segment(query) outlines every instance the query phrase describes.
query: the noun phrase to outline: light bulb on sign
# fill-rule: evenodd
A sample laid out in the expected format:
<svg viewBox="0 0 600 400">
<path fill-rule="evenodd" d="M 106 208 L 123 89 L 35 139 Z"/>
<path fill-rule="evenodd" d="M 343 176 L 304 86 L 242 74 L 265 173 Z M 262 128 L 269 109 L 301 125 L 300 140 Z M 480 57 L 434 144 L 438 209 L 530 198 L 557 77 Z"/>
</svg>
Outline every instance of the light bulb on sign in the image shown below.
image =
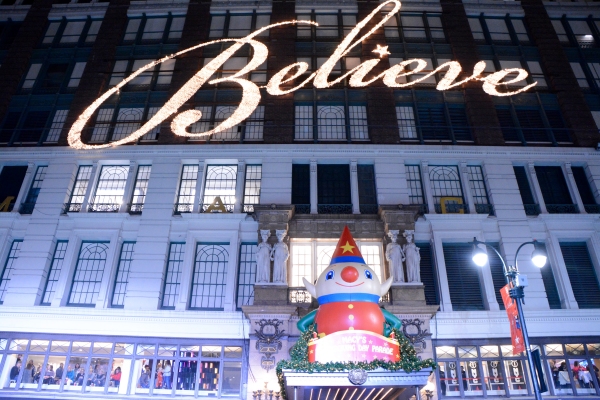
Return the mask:
<svg viewBox="0 0 600 400">
<path fill-rule="evenodd" d="M 154 61 L 142 67 L 107 91 L 86 108 L 74 123 L 68 133 L 68 142 L 71 147 L 78 149 L 97 149 L 113 147 L 128 143 L 134 142 L 170 117 L 175 115 L 170 126 L 173 133 L 179 136 L 194 138 L 206 137 L 234 127 L 250 117 L 261 101 L 260 88 L 254 83 L 243 78 L 266 61 L 268 54 L 267 46 L 253 38 L 268 29 L 291 24 L 319 25 L 313 21 L 292 20 L 269 25 L 258 30 L 243 38 L 215 40 L 197 45 Z M 420 73 L 428 66 L 424 59 L 413 59 L 400 62 L 367 82 L 363 80 L 378 63 L 379 59 L 366 60 L 351 70 L 332 81 L 327 80 L 338 61 L 380 28 L 400 10 L 401 5 L 398 0 L 388 0 L 378 6 L 352 29 L 325 63 L 301 83 L 291 88 L 281 88 L 282 85 L 292 82 L 308 70 L 308 64 L 303 62 L 293 63 L 275 74 L 266 85 L 267 92 L 272 95 L 282 95 L 290 93 L 303 87 L 312 80 L 315 88 L 328 88 L 350 77 L 347 84 L 351 87 L 364 87 L 381 78 L 386 86 L 394 88 L 409 87 L 419 83 L 447 68 L 447 72 L 437 85 L 437 90 L 446 90 L 463 84 L 471 80 L 479 80 L 483 82 L 483 90 L 490 95 L 499 96 L 509 96 L 526 91 L 538 83 L 533 83 L 515 91 L 499 92 L 496 86 L 512 84 L 524 80 L 528 75 L 525 70 L 518 68 L 502 70 L 484 77 L 480 76 L 486 65 L 482 60 L 475 65 L 472 75 L 462 81 L 454 82 L 462 70 L 460 63 L 453 61 L 446 62 L 425 75 L 406 83 L 397 83 L 398 78 Z M 202 47 L 225 42 L 234 43 L 202 68 L 189 80 L 141 127 L 124 138 L 110 143 L 96 145 L 84 144 L 81 140 L 82 131 L 98 108 L 111 96 L 142 73 L 166 61 Z M 179 108 L 197 92 L 205 83 L 216 84 L 229 81 L 238 84 L 242 89 L 242 100 L 232 115 L 211 130 L 197 133 L 188 132 L 189 126 L 201 120 L 202 114 L 199 110 L 189 110 L 177 114 Z M 233 75 L 209 81 L 210 77 L 231 57 L 246 44 L 253 47 L 253 56 L 249 63 Z M 394 6 L 368 32 L 353 42 L 361 30 L 383 9 L 390 5 Z M 390 54 L 386 46 L 378 45 L 374 52 L 382 57 Z M 508 75 L 514 73 L 518 74 L 515 78 L 502 82 Z M 416 67 L 407 72 L 406 67 L 416 63 Z"/>
</svg>

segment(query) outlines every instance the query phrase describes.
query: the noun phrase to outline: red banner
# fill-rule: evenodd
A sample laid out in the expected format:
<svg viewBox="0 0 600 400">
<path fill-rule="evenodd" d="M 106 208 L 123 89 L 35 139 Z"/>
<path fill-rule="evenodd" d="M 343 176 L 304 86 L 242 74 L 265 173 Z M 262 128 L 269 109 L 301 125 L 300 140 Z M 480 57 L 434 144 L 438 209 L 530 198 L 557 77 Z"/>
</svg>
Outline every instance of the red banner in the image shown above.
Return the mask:
<svg viewBox="0 0 600 400">
<path fill-rule="evenodd" d="M 513 347 L 513 355 L 517 355 L 526 350 L 525 349 L 524 340 L 519 319 L 516 299 L 511 299 L 509 292 L 511 285 L 507 283 L 500 291 L 508 317 L 510 325 L 512 345 Z"/>
<path fill-rule="evenodd" d="M 352 361 L 357 362 L 370 362 L 376 359 L 395 362 L 400 360 L 399 346 L 397 341 L 372 332 L 359 330 L 336 332 L 319 339 L 314 339 L 310 341 L 308 348 L 309 362 L 348 362 Z"/>
</svg>

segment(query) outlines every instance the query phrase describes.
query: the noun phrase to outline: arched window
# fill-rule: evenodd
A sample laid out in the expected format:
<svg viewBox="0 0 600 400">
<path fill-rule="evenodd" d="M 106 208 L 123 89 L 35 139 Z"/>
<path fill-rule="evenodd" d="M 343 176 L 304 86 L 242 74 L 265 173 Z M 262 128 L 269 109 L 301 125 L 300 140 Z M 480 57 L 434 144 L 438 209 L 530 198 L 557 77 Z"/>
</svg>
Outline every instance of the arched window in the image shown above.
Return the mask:
<svg viewBox="0 0 600 400">
<path fill-rule="evenodd" d="M 192 309 L 222 309 L 225 296 L 227 270 L 229 254 L 227 248 L 228 244 L 207 244 L 197 243 L 196 256 L 194 266 L 193 281 L 189 307 Z"/>
</svg>

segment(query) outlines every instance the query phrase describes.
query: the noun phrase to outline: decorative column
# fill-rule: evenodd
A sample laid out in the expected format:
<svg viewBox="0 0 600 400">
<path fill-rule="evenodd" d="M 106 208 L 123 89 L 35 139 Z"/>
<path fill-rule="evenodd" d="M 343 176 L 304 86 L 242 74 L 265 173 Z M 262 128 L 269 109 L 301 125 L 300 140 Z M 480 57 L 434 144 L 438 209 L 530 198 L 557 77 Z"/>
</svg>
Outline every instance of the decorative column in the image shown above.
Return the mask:
<svg viewBox="0 0 600 400">
<path fill-rule="evenodd" d="M 136 180 L 136 171 L 137 161 L 130 161 L 130 164 L 128 174 L 128 178 L 124 189 L 123 200 L 119 210 L 119 212 L 129 212 L 129 203 L 132 199 L 132 194 Z"/>
<path fill-rule="evenodd" d="M 238 164 L 237 174 L 236 181 L 236 189 L 234 209 L 234 213 L 241 213 L 243 210 L 244 186 L 245 174 L 245 161 L 239 161 Z"/>
<path fill-rule="evenodd" d="M 35 173 L 36 167 L 35 163 L 30 162 L 28 165 L 25 176 L 22 183 L 21 188 L 15 201 L 14 206 L 12 212 L 19 212 L 21 203 L 22 203 L 24 198 L 26 197 L 32 182 L 33 176 Z"/>
<path fill-rule="evenodd" d="M 424 161 L 421 164 L 421 176 L 425 195 L 428 209 L 428 213 L 435 214 L 436 212 L 434 200 L 429 176 L 429 169 L 428 162 Z"/>
<path fill-rule="evenodd" d="M 470 186 L 470 180 L 466 163 L 461 163 L 460 168 L 461 178 L 463 191 L 468 204 L 468 209 L 470 214 L 475 214 L 476 210 Z"/>
<path fill-rule="evenodd" d="M 587 214 L 586 210 L 580 195 L 572 170 L 572 166 L 570 162 L 566 162 L 564 165 L 566 171 L 567 179 L 567 183 L 569 187 L 571 193 L 579 209 L 579 213 Z"/>
<path fill-rule="evenodd" d="M 357 160 L 352 160 L 350 164 L 350 175 L 351 191 L 352 213 L 355 214 L 360 214 L 360 208 L 358 186 L 357 164 Z"/>
<path fill-rule="evenodd" d="M 544 214 L 548 214 L 546 207 L 541 188 L 538 181 L 534 163 L 529 163 L 528 168 L 534 190 L 540 209 L 540 213 Z"/>
<path fill-rule="evenodd" d="M 313 158 L 310 162 L 310 214 L 318 214 L 318 195 L 317 174 L 317 160 Z"/>
<path fill-rule="evenodd" d="M 84 199 L 82 203 L 81 210 L 80 212 L 88 212 L 88 206 L 90 202 L 90 198 L 92 193 L 95 186 L 96 178 L 98 167 L 98 162 L 94 160 L 86 192 Z"/>
<path fill-rule="evenodd" d="M 196 182 L 195 194 L 194 198 L 194 202 L 192 206 L 192 213 L 202 212 L 201 208 L 203 205 L 199 203 L 201 203 L 201 199 L 203 199 L 203 192 L 204 170 L 205 162 L 203 161 L 198 163 L 198 174 Z"/>
</svg>

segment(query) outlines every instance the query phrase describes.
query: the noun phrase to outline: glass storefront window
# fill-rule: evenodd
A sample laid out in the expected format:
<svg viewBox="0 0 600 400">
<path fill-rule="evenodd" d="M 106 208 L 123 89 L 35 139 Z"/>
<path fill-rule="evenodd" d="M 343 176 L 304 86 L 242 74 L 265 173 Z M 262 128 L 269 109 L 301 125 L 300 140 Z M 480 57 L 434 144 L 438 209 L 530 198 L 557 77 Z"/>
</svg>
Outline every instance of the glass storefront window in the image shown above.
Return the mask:
<svg viewBox="0 0 600 400">
<path fill-rule="evenodd" d="M 96 354 L 109 354 L 111 353 L 113 344 L 109 343 L 95 342 L 93 346 L 93 353 Z"/>
<path fill-rule="evenodd" d="M 445 362 L 440 362 L 439 364 L 440 388 L 443 396 L 460 397 L 460 389 L 459 374 L 458 369 L 457 362 L 453 361 L 447 361 Z"/>
<path fill-rule="evenodd" d="M 600 344 L 587 344 L 586 346 L 589 354 L 592 355 L 600 355 Z"/>
<path fill-rule="evenodd" d="M 588 360 L 584 359 L 570 359 L 569 362 L 569 366 L 571 370 L 573 377 L 577 394 L 595 394 L 594 384 L 591 372 L 588 368 L 591 364 Z M 567 345 L 567 352 L 569 352 L 569 345 Z M 583 345 L 581 345 L 581 346 L 583 350 Z"/>
<path fill-rule="evenodd" d="M 44 371 L 41 389 L 44 390 L 59 390 L 61 383 L 62 379 L 66 376 L 66 371 L 65 367 L 66 357 L 64 356 L 57 356 L 51 355 L 46 362 Z M 27 373 L 27 368 L 23 376 L 21 382 L 25 379 L 25 373 Z"/>
<path fill-rule="evenodd" d="M 544 346 L 545 350 L 545 354 L 548 356 L 561 356 L 565 353 L 563 353 L 563 349 L 561 344 L 550 344 Z"/>
<path fill-rule="evenodd" d="M 497 360 L 487 360 L 483 362 L 484 377 L 486 385 L 486 390 L 488 395 L 502 395 L 502 396 L 506 394 L 505 386 L 504 377 L 502 373 L 502 368 L 501 361 Z M 484 346 L 487 347 L 495 347 L 497 352 L 497 346 Z M 481 350 L 482 354 L 483 356 L 483 350 Z"/>
<path fill-rule="evenodd" d="M 241 374 L 242 362 L 233 362 L 224 362 L 223 365 L 222 391 L 222 395 L 237 395 L 240 393 L 241 381 Z"/>
<path fill-rule="evenodd" d="M 63 386 L 63 390 L 72 391 L 81 391 L 82 387 L 85 383 L 86 373 L 86 369 L 88 361 L 88 356 L 80 356 L 76 354 L 72 354 L 69 360 L 69 364 L 67 368 L 67 380 Z M 72 373 L 69 373 L 70 368 L 72 368 Z M 75 349 L 75 343 L 73 343 L 73 349 Z M 88 344 L 88 352 L 89 350 L 89 342 Z"/>
<path fill-rule="evenodd" d="M 107 381 L 107 376 L 109 369 L 109 358 L 92 358 L 90 364 L 88 376 L 87 375 L 86 379 L 85 392 L 103 392 Z"/>
<path fill-rule="evenodd" d="M 484 358 L 499 357 L 499 353 L 498 346 L 480 346 L 480 349 L 481 357 Z"/>
<path fill-rule="evenodd" d="M 6 348 L 7 343 L 7 339 L 0 339 L 0 351 L 5 350 Z"/>
<path fill-rule="evenodd" d="M 22 358 L 22 354 L 8 354 L 6 358 L 2 372 L 0 376 L 1 388 L 16 388 L 16 382 L 22 366 L 21 362 Z M 12 341 L 11 344 L 12 347 Z"/>
<path fill-rule="evenodd" d="M 511 395 L 527 395 L 527 387 L 526 380 L 524 374 L 524 364 L 522 360 L 505 360 L 505 371 L 507 379 L 508 387 Z"/>
<path fill-rule="evenodd" d="M 30 346 L 29 351 L 32 352 L 44 352 L 48 349 L 49 341 L 45 340 L 32 340 Z"/>
<path fill-rule="evenodd" d="M 212 361 L 202 361 L 200 364 L 199 389 L 199 393 L 203 395 L 216 395 L 218 389 L 220 373 L 220 362 Z M 204 354 L 204 347 L 203 352 Z"/>
<path fill-rule="evenodd" d="M 220 358 L 221 354 L 221 346 L 202 346 L 202 357 L 205 358 Z"/>
<path fill-rule="evenodd" d="M 177 346 L 175 345 L 159 345 L 158 356 L 161 356 L 174 357 L 177 350 Z"/>
<path fill-rule="evenodd" d="M 463 389 L 465 396 L 479 396 L 483 395 L 482 383 L 481 374 L 478 361 L 472 360 L 470 361 L 463 361 L 460 363 L 461 371 L 461 376 L 463 384 Z"/>
<path fill-rule="evenodd" d="M 506 357 L 510 357 L 522 355 L 524 353 L 514 354 L 513 353 L 513 349 L 512 345 L 500 345 L 502 356 Z"/>
<path fill-rule="evenodd" d="M 17 352 L 24 352 L 26 349 L 29 342 L 29 340 L 25 339 L 13 339 L 12 341 L 11 339 L 9 350 Z"/>
<path fill-rule="evenodd" d="M 108 393 L 126 394 L 127 390 L 126 382 L 129 380 L 131 363 L 130 361 L 122 358 L 113 358 L 112 363 L 110 370 L 108 386 Z"/>
<path fill-rule="evenodd" d="M 436 354 L 437 358 L 456 358 L 455 346 L 439 346 L 437 347 L 436 348 Z"/>
<path fill-rule="evenodd" d="M 139 344 L 137 347 L 137 352 L 136 354 L 140 356 L 149 356 L 154 355 L 156 350 L 156 346 L 155 345 L 145 344 Z"/>
<path fill-rule="evenodd" d="M 73 342 L 72 347 L 72 353 L 79 354 L 77 353 L 81 354 L 85 353 L 85 354 L 89 353 L 91 346 L 91 342 Z"/>
<path fill-rule="evenodd" d="M 198 361 L 192 360 L 181 360 L 177 366 L 176 373 L 176 394 L 186 394 L 193 395 L 196 388 L 196 377 L 198 366 Z"/>
<path fill-rule="evenodd" d="M 227 358 L 238 358 L 238 359 L 242 357 L 242 347 L 237 346 L 233 347 L 231 347 L 225 346 L 224 351 L 224 357 Z"/>
<path fill-rule="evenodd" d="M 152 369 L 151 360 L 145 359 L 137 359 L 134 363 L 132 386 L 132 392 L 136 393 L 145 394 L 149 394 L 152 377 Z M 138 345 L 138 353 L 140 347 Z"/>
<path fill-rule="evenodd" d="M 21 375 L 20 388 L 29 389 L 37 389 L 39 384 L 40 380 L 48 382 L 45 373 L 43 366 L 45 359 L 45 355 L 29 355 L 25 363 L 25 365 Z"/>
<path fill-rule="evenodd" d="M 69 350 L 70 345 L 70 341 L 63 341 L 53 340 L 51 344 L 51 349 L 49 350 L 53 353 L 67 353 Z"/>
<path fill-rule="evenodd" d="M 114 350 L 114 354 L 123 355 L 132 355 L 134 346 L 133 344 L 117 343 Z"/>
<path fill-rule="evenodd" d="M 458 348 L 458 352 L 459 358 L 477 358 L 477 347 L 475 346 L 459 346 Z"/>
</svg>

